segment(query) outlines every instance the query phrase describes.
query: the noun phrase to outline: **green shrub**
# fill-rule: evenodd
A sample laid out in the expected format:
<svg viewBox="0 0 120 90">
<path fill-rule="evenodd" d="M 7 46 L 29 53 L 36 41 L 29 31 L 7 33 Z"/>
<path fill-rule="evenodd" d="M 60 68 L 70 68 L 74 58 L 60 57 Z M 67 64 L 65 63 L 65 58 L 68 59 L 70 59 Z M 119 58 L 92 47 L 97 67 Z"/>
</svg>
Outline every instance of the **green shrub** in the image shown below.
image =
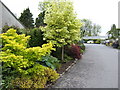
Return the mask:
<svg viewBox="0 0 120 90">
<path fill-rule="evenodd" d="M 42 61 L 41 64 L 46 66 L 55 70 L 59 68 L 60 68 L 60 62 L 59 64 L 60 61 L 56 58 L 52 56 L 48 55 L 42 57 Z"/>
<path fill-rule="evenodd" d="M 14 78 L 16 79 L 12 80 L 12 85 L 13 83 L 14 87 L 25 88 L 44 88 L 47 82 L 52 82 L 59 78 L 59 74 L 55 73 L 57 72 L 47 67 L 42 66 L 42 65 L 37 64 L 33 67 L 35 68 L 28 69 L 29 74 L 28 75 L 30 76 L 25 76 Z"/>
<path fill-rule="evenodd" d="M 33 47 L 40 46 L 44 43 L 45 43 L 47 42 L 43 40 L 43 35 L 41 34 L 43 34 L 41 30 L 39 29 L 41 28 L 33 28 L 35 29 L 31 29 L 29 33 L 26 34 L 32 36 L 30 37 L 31 39 L 30 38 L 29 43 L 30 47 Z"/>
<path fill-rule="evenodd" d="M 85 46 L 83 42 L 81 41 L 77 42 L 76 44 L 81 47 L 79 48 L 82 49 L 84 52 L 85 50 Z"/>
<path fill-rule="evenodd" d="M 60 61 L 61 59 L 62 54 L 61 56 L 61 49 L 62 51 L 61 47 L 55 47 L 56 49 L 56 51 L 52 51 L 51 55 L 52 53 L 52 57 L 53 56 L 59 59 Z"/>
<path fill-rule="evenodd" d="M 68 62 L 72 60 L 74 60 L 74 59 L 66 54 L 64 56 L 64 61 L 61 62 L 64 63 Z"/>
<path fill-rule="evenodd" d="M 9 79 L 9 76 L 16 78 L 19 76 L 29 75 L 32 76 L 36 75 L 40 76 L 44 75 L 50 79 L 46 79 L 49 81 L 53 81 L 58 78 L 58 74 L 53 70 L 43 66 L 37 63 L 37 61 L 42 61 L 42 56 L 49 55 L 51 52 L 51 50 L 55 50 L 55 49 L 51 47 L 53 47 L 52 43 L 43 44 L 42 47 L 39 47 L 27 48 L 27 44 L 30 37 L 29 36 L 25 36 L 25 34 L 18 35 L 14 29 L 9 29 L 7 32 L 2 34 L 3 45 L 4 47 L 2 48 L 2 52 L 0 52 L 1 57 L 0 58 L 3 64 L 3 69 L 2 67 L 3 71 L 2 70 L 3 74 L 3 77 L 5 77 L 4 82 L 7 82 L 6 81 L 8 77 Z M 6 88 L 10 88 L 8 86 L 12 84 L 10 83 L 9 82 L 6 86 L 6 83 L 2 83 L 4 84 L 2 85 Z M 54 75 L 50 74 L 49 73 L 49 72 L 54 73 Z M 47 70 L 45 73 L 44 70 L 45 70 L 47 69 Z M 10 79 L 11 80 L 14 78 Z M 53 76 L 50 76 L 51 75 Z M 57 76 L 54 76 L 55 75 Z"/>
<path fill-rule="evenodd" d="M 101 40 L 99 39 L 95 41 L 96 44 L 100 44 L 101 42 Z"/>
<path fill-rule="evenodd" d="M 10 26 L 6 25 L 4 27 L 3 25 L 2 32 L 2 33 L 6 33 L 10 28 L 12 28 L 16 29 L 17 32 L 19 28 L 13 25 L 14 26 Z"/>
</svg>

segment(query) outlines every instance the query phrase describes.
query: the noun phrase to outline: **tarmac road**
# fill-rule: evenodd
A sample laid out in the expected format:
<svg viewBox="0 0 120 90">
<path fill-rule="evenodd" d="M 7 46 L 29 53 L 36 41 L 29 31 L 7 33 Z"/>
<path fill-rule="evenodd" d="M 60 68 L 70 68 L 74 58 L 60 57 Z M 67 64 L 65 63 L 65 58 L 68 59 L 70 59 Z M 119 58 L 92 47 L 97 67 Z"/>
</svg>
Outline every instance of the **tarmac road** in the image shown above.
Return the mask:
<svg viewBox="0 0 120 90">
<path fill-rule="evenodd" d="M 118 50 L 116 49 L 111 48 L 113 47 L 108 47 L 104 45 L 98 44 L 85 44 L 86 46 L 86 50 L 84 54 L 82 59 L 77 61 L 77 62 L 69 71 L 64 74 L 62 78 L 59 79 L 53 87 L 54 88 L 118 88 Z"/>
</svg>

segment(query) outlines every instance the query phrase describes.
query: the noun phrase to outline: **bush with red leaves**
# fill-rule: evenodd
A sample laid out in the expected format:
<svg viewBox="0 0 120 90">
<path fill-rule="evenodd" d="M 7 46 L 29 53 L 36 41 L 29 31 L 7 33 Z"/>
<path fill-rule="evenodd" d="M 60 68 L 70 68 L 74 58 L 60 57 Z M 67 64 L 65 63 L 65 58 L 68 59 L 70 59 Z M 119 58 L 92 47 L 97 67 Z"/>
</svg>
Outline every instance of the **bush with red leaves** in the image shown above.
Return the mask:
<svg viewBox="0 0 120 90">
<path fill-rule="evenodd" d="M 73 45 L 73 43 L 70 47 L 66 47 L 65 49 L 67 54 L 73 58 L 76 59 L 81 59 L 82 56 L 80 52 L 80 47 L 77 45 Z"/>
</svg>

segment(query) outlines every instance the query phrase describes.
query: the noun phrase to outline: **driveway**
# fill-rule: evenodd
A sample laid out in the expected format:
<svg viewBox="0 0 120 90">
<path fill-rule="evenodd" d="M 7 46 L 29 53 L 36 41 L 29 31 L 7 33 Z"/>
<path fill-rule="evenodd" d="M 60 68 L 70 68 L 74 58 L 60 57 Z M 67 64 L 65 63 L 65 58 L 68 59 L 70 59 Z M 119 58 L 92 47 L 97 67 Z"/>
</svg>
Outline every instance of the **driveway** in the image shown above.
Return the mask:
<svg viewBox="0 0 120 90">
<path fill-rule="evenodd" d="M 77 61 L 77 62 L 69 71 L 64 74 L 62 78 L 61 77 L 53 87 L 54 88 L 118 88 L 118 50 L 110 47 L 104 46 L 106 45 L 96 44 L 85 44 L 86 48 L 86 50 L 84 54 L 82 59 Z"/>
</svg>

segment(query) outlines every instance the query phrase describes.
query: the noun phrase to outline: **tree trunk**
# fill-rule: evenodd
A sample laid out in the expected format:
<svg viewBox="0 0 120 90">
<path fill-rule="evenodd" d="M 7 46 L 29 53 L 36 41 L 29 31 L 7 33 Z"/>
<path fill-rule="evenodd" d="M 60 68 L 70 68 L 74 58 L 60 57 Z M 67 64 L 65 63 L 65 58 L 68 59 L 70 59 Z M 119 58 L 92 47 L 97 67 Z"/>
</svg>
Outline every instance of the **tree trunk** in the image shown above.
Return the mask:
<svg viewBox="0 0 120 90">
<path fill-rule="evenodd" d="M 62 48 L 62 61 L 64 61 L 64 45 Z"/>
</svg>

